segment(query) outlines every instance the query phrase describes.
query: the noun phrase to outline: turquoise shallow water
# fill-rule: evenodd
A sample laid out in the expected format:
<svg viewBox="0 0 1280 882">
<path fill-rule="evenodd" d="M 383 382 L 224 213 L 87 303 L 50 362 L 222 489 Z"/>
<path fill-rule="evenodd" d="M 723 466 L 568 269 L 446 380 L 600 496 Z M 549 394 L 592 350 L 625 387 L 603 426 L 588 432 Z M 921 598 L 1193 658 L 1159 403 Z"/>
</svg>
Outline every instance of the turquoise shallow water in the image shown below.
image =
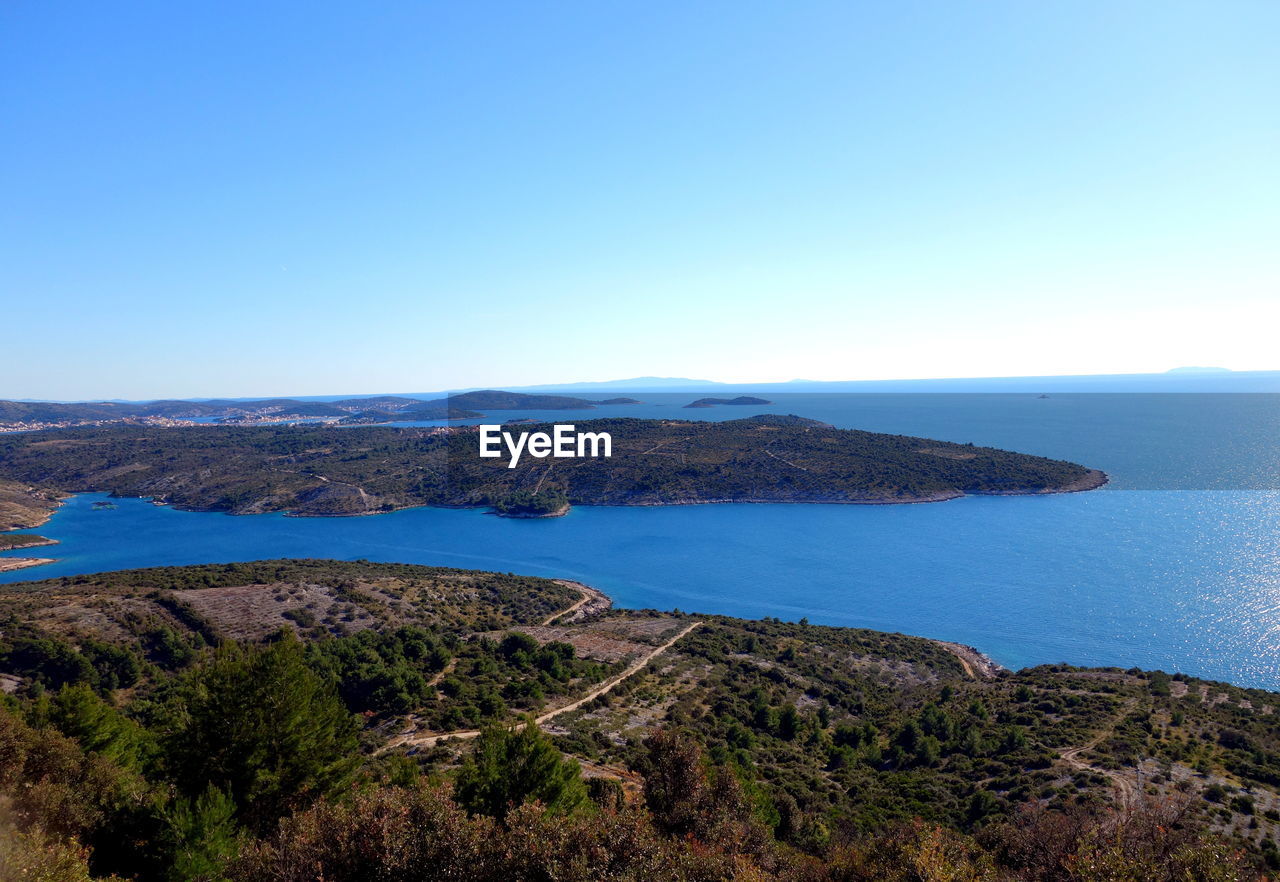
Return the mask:
<svg viewBox="0 0 1280 882">
<path fill-rule="evenodd" d="M 862 427 L 984 443 L 1074 459 L 1110 471 L 1114 485 L 1092 493 L 1039 497 L 971 498 L 940 504 L 897 506 L 731 505 L 648 508 L 578 508 L 560 520 L 512 521 L 473 511 L 418 509 L 364 518 L 316 519 L 187 513 L 122 499 L 115 510 L 92 511 L 93 494 L 74 498 L 39 532 L 63 543 L 40 551 L 60 558 L 56 564 L 0 577 L 5 582 L 128 567 L 295 556 L 418 562 L 575 578 L 599 586 L 624 606 L 670 608 L 873 627 L 971 643 L 1011 667 L 1054 661 L 1159 668 L 1280 689 L 1280 493 L 1272 482 L 1279 461 L 1274 396 L 1212 396 L 1207 404 L 1181 396 L 1085 396 L 1036 411 L 1021 396 L 855 396 L 781 402 L 777 409 Z M 697 416 L 734 416 L 720 409 Z"/>
</svg>

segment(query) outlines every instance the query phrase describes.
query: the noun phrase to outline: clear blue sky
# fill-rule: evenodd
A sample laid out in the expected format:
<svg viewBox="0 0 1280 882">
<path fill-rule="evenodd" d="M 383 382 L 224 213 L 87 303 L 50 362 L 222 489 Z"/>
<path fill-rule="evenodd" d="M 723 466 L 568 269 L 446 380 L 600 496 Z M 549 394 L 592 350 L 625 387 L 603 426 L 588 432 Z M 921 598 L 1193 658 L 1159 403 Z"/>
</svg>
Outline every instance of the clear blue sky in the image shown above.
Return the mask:
<svg viewBox="0 0 1280 882">
<path fill-rule="evenodd" d="M 0 397 L 72 398 L 351 393 L 566 381 L 657 374 L 744 381 L 1159 371 L 1186 363 L 1275 369 L 1280 308 L 1280 4 L 1272 0 L 1033 0 L 490 3 L 52 2 L 13 0 L 0 5 Z"/>
</svg>

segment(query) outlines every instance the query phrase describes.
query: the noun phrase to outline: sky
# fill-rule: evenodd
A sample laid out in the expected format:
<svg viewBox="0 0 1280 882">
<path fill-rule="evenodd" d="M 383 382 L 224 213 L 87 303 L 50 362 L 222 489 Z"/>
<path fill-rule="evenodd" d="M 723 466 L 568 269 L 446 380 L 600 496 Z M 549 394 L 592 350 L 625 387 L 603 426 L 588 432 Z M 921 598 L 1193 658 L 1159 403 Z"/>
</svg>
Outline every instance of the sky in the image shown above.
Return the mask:
<svg viewBox="0 0 1280 882">
<path fill-rule="evenodd" d="M 1280 162 L 1280 4 L 1270 0 L 885 0 L 881 2 L 381 2 L 7 2 L 0 7 L 0 397 L 66 399 L 368 393 L 597 380 L 642 375 L 702 377 L 733 382 L 1149 372 L 1191 365 L 1280 369 Z"/>
</svg>

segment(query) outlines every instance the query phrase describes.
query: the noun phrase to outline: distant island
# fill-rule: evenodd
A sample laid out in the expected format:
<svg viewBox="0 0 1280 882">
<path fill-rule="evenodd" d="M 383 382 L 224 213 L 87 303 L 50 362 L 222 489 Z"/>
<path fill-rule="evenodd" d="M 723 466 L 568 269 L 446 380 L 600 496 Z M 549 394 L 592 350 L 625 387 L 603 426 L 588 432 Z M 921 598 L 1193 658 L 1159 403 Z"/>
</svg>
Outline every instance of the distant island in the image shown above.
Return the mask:
<svg viewBox="0 0 1280 882">
<path fill-rule="evenodd" d="M 721 405 L 769 405 L 774 403 L 766 399 L 749 396 L 739 396 L 731 399 L 708 397 L 698 399 L 684 406 L 687 408 L 706 408 Z"/>
<path fill-rule="evenodd" d="M 523 517 L 562 514 L 569 505 L 656 505 L 745 502 L 908 503 L 942 501 L 970 494 L 1003 495 L 1069 492 L 1096 488 L 1107 481 L 1105 474 L 1076 464 L 966 444 L 842 429 L 797 416 L 764 415 L 721 422 L 611 418 L 578 422 L 578 430 L 611 433 L 614 456 L 606 459 L 523 459 L 513 470 L 502 460 L 479 458 L 477 426 L 332 428 L 328 426 L 192 427 L 180 430 L 127 425 L 10 434 L 0 438 L 0 480 L 22 482 L 48 494 L 99 490 L 122 496 L 160 498 L 177 508 L 245 514 L 280 511 L 310 516 L 365 515 L 414 506 L 491 507 L 499 514 Z"/>
</svg>

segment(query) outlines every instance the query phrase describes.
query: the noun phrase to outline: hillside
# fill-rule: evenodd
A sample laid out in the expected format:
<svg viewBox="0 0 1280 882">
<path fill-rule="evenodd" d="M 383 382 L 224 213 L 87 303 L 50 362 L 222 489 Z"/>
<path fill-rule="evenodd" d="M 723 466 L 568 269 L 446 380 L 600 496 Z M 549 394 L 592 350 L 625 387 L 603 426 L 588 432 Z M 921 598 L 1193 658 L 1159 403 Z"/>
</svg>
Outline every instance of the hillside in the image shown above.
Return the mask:
<svg viewBox="0 0 1280 882">
<path fill-rule="evenodd" d="M 866 503 L 938 501 L 970 494 L 1019 494 L 1092 489 L 1106 480 L 1104 475 L 1075 464 L 993 449 L 933 440 L 838 429 L 798 417 L 764 416 L 723 422 L 626 419 L 602 419 L 577 423 L 578 430 L 611 433 L 613 454 L 610 458 L 524 459 L 512 469 L 504 459 L 480 459 L 475 428 L 401 429 L 386 427 L 192 427 L 176 430 L 125 425 L 0 436 L 0 479 L 29 482 L 47 492 L 106 491 L 123 496 L 152 496 L 185 508 L 250 513 L 285 510 L 300 515 L 368 514 L 410 506 L 502 506 L 507 500 L 522 499 L 521 510 L 561 509 L 562 496 L 569 504 L 648 505 L 720 502 L 805 502 Z M 537 494 L 552 494 L 555 505 L 522 504 Z"/>
<path fill-rule="evenodd" d="M 23 583 L 0 587 L 0 619 L 57 635 L 93 634 L 103 639 L 137 641 L 140 627 L 190 630 L 211 639 L 259 639 L 283 627 L 333 635 L 350 634 L 373 627 L 387 629 L 411 624 L 455 632 L 535 624 L 579 599 L 578 591 L 552 580 L 409 565 L 297 560 L 267 562 L 132 570 Z M 297 622 L 299 610 L 308 610 L 310 623 L 304 628 Z"/>
<path fill-rule="evenodd" d="M 670 613 L 606 610 L 599 596 L 573 583 L 417 566 L 321 561 L 265 561 L 257 563 L 137 570 L 0 587 L 0 680 L 17 698 L 0 712 L 0 747 L 25 725 L 48 726 L 94 748 L 163 785 L 167 765 L 121 759 L 125 731 L 142 757 L 188 699 L 183 684 L 227 656 L 208 647 L 233 636 L 290 651 L 275 635 L 283 626 L 307 642 L 298 657 L 361 719 L 360 749 L 349 755 L 374 780 L 465 776 L 484 726 L 530 712 L 561 752 L 579 763 L 599 806 L 646 804 L 648 814 L 598 815 L 593 823 L 653 825 L 658 861 L 651 878 L 725 878 L 720 875 L 671 875 L 681 838 L 660 846 L 662 834 L 736 817 L 739 834 L 707 840 L 714 859 L 747 860 L 766 872 L 750 878 L 835 879 L 922 878 L 1011 879 L 1251 878 L 1244 868 L 1277 865 L 1275 838 L 1280 828 L 1280 695 L 1156 672 L 1050 666 L 1013 673 L 982 667 L 973 651 L 916 637 L 854 629 Z M 972 873 L 948 876 L 832 875 L 865 841 L 886 854 L 911 842 Z M 1108 858 L 1126 876 L 1082 876 L 1056 873 L 1099 843 L 1103 831 L 1126 846 Z M 40 695 L 70 683 L 94 690 L 116 709 L 94 711 L 84 695 L 41 705 Z M 697 781 L 673 781 L 671 762 L 693 775 L 704 761 L 710 773 L 704 805 Z M 1176 876 L 1144 874 L 1138 861 L 1211 869 Z M 682 798 L 696 813 L 678 822 Z M 302 811 L 315 794 L 287 809 Z"/>
<path fill-rule="evenodd" d="M 6 480 L 0 477 L 0 531 L 37 527 L 44 523 L 57 507 L 60 494 L 53 490 L 35 488 L 24 482 Z"/>
</svg>

